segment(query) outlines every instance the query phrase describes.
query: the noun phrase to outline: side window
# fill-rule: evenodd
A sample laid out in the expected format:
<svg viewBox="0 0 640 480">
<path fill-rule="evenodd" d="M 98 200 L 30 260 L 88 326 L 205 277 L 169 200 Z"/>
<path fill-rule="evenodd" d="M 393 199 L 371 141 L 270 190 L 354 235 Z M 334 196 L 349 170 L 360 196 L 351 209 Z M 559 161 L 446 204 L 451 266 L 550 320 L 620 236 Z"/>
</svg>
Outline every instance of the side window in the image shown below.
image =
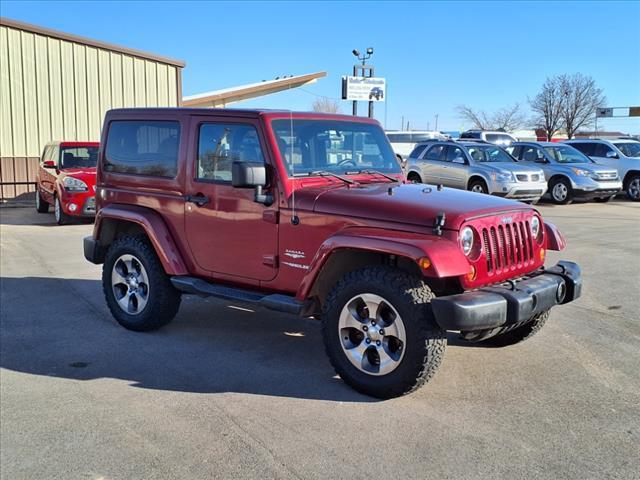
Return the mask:
<svg viewBox="0 0 640 480">
<path fill-rule="evenodd" d="M 613 149 L 607 145 L 602 143 L 596 143 L 598 144 L 593 144 L 594 148 L 593 150 L 594 150 L 592 155 L 598 157 L 606 157 L 607 153 L 613 151 Z"/>
<path fill-rule="evenodd" d="M 231 170 L 233 162 L 244 162 L 265 163 L 257 131 L 253 125 L 241 124 L 203 123 L 199 129 L 199 137 L 197 167 L 197 179 L 230 182 L 231 180 Z"/>
<path fill-rule="evenodd" d="M 429 149 L 424 157 L 425 160 L 433 161 L 434 160 L 440 160 L 443 156 L 443 152 L 446 146 L 442 145 L 434 145 Z"/>
<path fill-rule="evenodd" d="M 420 156 L 425 149 L 426 149 L 427 145 L 418 145 L 418 146 L 414 148 L 414 149 L 409 156 L 409 158 L 416 158 L 420 157 Z"/>
<path fill-rule="evenodd" d="M 505 150 L 509 153 L 516 159 L 521 159 L 521 155 L 522 149 L 524 147 L 519 146 L 513 147 L 514 146 L 510 146 L 505 148 Z"/>
<path fill-rule="evenodd" d="M 139 121 L 112 121 L 109 128 L 103 167 L 105 171 L 111 172 L 164 177 L 175 177 L 177 170 L 179 141 L 180 137 L 180 123 L 175 121 Z"/>
<path fill-rule="evenodd" d="M 582 152 L 584 154 L 588 156 L 594 156 L 594 148 L 596 144 L 592 143 L 571 143 L 570 145 L 575 148 Z"/>
<path fill-rule="evenodd" d="M 448 146 L 447 151 L 447 161 L 450 162 L 462 164 L 466 163 L 465 155 L 463 151 L 460 147 L 452 146 Z"/>
<path fill-rule="evenodd" d="M 526 146 L 528 147 L 523 147 L 521 158 L 524 161 L 531 162 L 535 162 L 537 161 L 539 156 L 542 156 L 536 147 Z"/>
</svg>

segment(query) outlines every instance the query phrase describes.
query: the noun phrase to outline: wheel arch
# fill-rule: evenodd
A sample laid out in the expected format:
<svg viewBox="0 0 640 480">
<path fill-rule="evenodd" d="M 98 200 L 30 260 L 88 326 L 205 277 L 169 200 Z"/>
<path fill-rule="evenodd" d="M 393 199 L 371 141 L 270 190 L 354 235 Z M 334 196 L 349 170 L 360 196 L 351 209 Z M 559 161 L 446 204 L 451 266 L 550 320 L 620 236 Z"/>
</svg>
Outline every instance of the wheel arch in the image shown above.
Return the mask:
<svg viewBox="0 0 640 480">
<path fill-rule="evenodd" d="M 471 186 L 472 183 L 476 181 L 482 181 L 487 189 L 488 193 L 489 191 L 489 183 L 487 179 L 482 175 L 478 173 L 473 173 L 469 178 L 467 182 L 467 190 L 469 190 Z"/>
<path fill-rule="evenodd" d="M 104 256 L 110 244 L 117 239 L 125 235 L 144 235 L 148 238 L 156 253 L 166 273 L 170 275 L 187 275 L 188 271 L 181 254 L 165 222 L 158 213 L 148 208 L 124 205 L 110 205 L 99 210 L 95 221 L 93 237 L 96 241 L 101 253 L 100 260 L 104 262 Z"/>
<path fill-rule="evenodd" d="M 635 176 L 640 175 L 640 170 L 629 170 L 625 175 L 623 181 L 623 187 L 626 191 L 628 184 L 632 177 Z"/>
<path fill-rule="evenodd" d="M 470 268 L 470 264 L 456 243 L 441 237 L 430 238 L 422 234 L 411 234 L 393 235 L 386 231 L 373 228 L 359 227 L 335 235 L 324 242 L 311 262 L 308 272 L 303 279 L 296 295 L 301 300 L 316 298 L 321 303 L 337 280 L 350 271 L 370 265 L 391 265 L 404 271 L 424 278 L 426 282 L 441 286 L 442 280 L 467 274 Z M 429 259 L 431 265 L 424 269 L 419 266 L 418 261 L 425 257 Z"/>
</svg>

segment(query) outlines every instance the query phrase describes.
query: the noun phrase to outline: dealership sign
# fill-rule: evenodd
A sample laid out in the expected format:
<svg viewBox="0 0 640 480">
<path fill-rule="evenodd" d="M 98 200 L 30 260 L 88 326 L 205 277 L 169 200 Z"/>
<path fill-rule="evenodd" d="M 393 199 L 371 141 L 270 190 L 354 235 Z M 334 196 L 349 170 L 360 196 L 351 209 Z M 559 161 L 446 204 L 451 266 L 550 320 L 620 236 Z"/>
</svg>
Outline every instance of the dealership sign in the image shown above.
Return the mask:
<svg viewBox="0 0 640 480">
<path fill-rule="evenodd" d="M 386 96 L 386 79 L 377 77 L 366 77 L 342 76 L 342 99 L 358 101 L 384 101 Z"/>
<path fill-rule="evenodd" d="M 596 114 L 597 118 L 602 118 L 613 117 L 613 108 L 598 108 Z"/>
</svg>

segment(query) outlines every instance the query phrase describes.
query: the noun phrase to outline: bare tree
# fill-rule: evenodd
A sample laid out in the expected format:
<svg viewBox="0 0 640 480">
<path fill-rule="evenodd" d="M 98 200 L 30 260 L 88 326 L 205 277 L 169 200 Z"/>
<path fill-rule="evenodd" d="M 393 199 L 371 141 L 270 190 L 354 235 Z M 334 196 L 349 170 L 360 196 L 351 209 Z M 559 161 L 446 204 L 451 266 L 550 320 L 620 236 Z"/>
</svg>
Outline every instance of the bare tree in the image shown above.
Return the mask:
<svg viewBox="0 0 640 480">
<path fill-rule="evenodd" d="M 534 123 L 545 132 L 547 141 L 551 141 L 554 135 L 564 127 L 563 110 L 565 97 L 560 77 L 547 78 L 540 91 L 533 99 L 529 99 L 529 103 L 534 114 Z"/>
<path fill-rule="evenodd" d="M 341 111 L 340 105 L 338 101 L 325 97 L 319 97 L 313 102 L 312 106 L 313 112 L 330 113 L 340 113 Z"/>
<path fill-rule="evenodd" d="M 465 105 L 461 105 L 457 107 L 460 117 L 472 123 L 473 127 L 482 130 L 498 130 L 511 131 L 519 129 L 526 124 L 526 120 L 520 108 L 520 105 L 516 103 L 514 105 L 500 109 L 492 114 L 488 114 L 482 110 L 477 110 Z"/>
<path fill-rule="evenodd" d="M 563 97 L 562 117 L 567 135 L 569 139 L 573 138 L 576 131 L 583 127 L 588 127 L 593 125 L 597 108 L 603 106 L 606 102 L 606 98 L 603 94 L 602 89 L 598 88 L 593 78 L 579 73 L 571 75 L 562 75 L 558 77 Z"/>
</svg>

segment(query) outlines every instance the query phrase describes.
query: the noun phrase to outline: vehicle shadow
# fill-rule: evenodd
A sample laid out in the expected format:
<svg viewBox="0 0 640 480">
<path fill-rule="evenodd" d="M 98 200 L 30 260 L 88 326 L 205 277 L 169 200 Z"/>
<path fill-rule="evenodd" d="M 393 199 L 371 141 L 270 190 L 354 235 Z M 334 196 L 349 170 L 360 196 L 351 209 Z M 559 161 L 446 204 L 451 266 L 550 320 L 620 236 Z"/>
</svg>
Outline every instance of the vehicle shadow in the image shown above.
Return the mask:
<svg viewBox="0 0 640 480">
<path fill-rule="evenodd" d="M 324 353 L 319 322 L 263 310 L 254 311 L 213 299 L 202 299 L 185 296 L 177 317 L 171 324 L 158 331 L 146 333 L 131 332 L 119 326 L 111 316 L 105 305 L 100 282 L 93 280 L 28 277 L 24 278 L 2 277 L 0 281 L 0 367 L 18 372 L 84 381 L 91 381 L 106 378 L 122 380 L 138 388 L 208 394 L 231 392 L 345 402 L 373 402 L 377 400 L 359 394 L 346 385 L 337 377 Z"/>
<path fill-rule="evenodd" d="M 18 206 L 5 204 L 0 209 L 0 225 L 31 226 L 39 226 L 64 228 L 56 223 L 53 211 L 53 207 L 51 207 L 49 213 L 45 213 L 41 214 L 36 212 L 34 207 L 22 205 Z M 67 225 L 83 225 L 93 223 L 93 218 L 73 218 Z"/>
</svg>

